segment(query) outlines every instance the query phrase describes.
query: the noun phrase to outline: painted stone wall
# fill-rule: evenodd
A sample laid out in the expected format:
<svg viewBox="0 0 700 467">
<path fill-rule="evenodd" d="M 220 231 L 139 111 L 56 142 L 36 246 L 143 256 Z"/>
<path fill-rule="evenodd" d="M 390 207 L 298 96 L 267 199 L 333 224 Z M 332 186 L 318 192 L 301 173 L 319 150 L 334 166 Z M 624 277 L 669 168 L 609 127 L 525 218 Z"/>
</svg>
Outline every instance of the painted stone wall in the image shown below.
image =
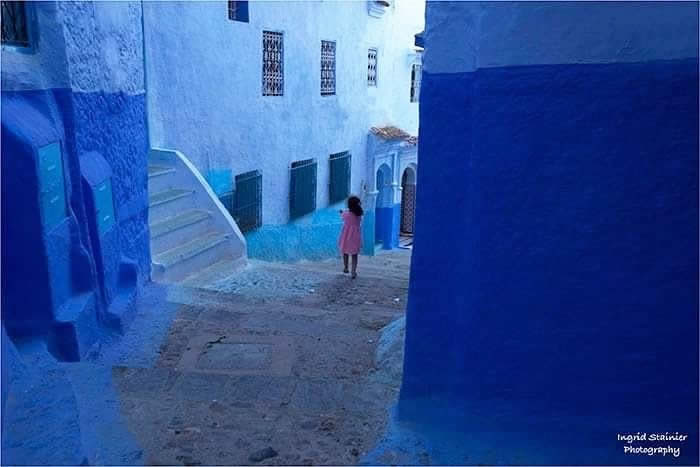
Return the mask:
<svg viewBox="0 0 700 467">
<path fill-rule="evenodd" d="M 33 50 L 25 51 L 3 46 L 2 95 L 2 209 L 3 223 L 3 269 L 14 273 L 3 275 L 3 321 L 10 335 L 44 336 L 59 359 L 78 359 L 98 338 L 101 323 L 120 327 L 132 309 L 137 284 L 149 280 L 150 260 L 147 220 L 146 162 L 148 148 L 139 3 L 36 2 L 27 4 L 37 32 Z M 59 174 L 62 167 L 64 188 L 55 194 L 66 197 L 65 209 L 58 223 L 47 226 L 42 220 L 43 183 L 40 150 L 53 142 L 59 145 L 60 158 L 50 173 Z M 111 176 L 113 214 L 106 228 L 98 231 L 92 191 Z"/>
<path fill-rule="evenodd" d="M 436 2 L 428 4 L 419 145 L 422 164 L 418 173 L 416 227 L 407 318 L 406 350 L 400 417 L 428 422 L 436 429 L 471 433 L 460 447 L 471 463 L 654 464 L 670 462 L 665 457 L 625 454 L 617 433 L 678 432 L 689 435 L 685 442 L 669 443 L 680 448 L 679 464 L 698 463 L 698 93 L 698 5 L 686 3 L 481 3 Z M 443 462 L 465 462 L 446 453 Z M 469 46 L 455 50 L 455 39 Z M 669 445 L 664 441 L 641 446 Z"/>
<path fill-rule="evenodd" d="M 262 171 L 262 221 L 266 227 L 248 237 L 254 242 L 259 239 L 268 245 L 277 244 L 276 238 L 263 239 L 267 232 L 273 237 L 296 229 L 279 227 L 289 222 L 290 163 L 297 160 L 316 158 L 318 163 L 317 209 L 327 209 L 329 201 L 329 154 L 345 151 L 353 153 L 351 191 L 359 194 L 366 179 L 366 150 L 367 132 L 371 126 L 395 125 L 415 135 L 417 131 L 418 104 L 409 102 L 411 72 L 409 54 L 413 50 L 414 35 L 423 29 L 423 2 L 396 2 L 380 19 L 368 16 L 366 1 L 323 1 L 249 2 L 249 23 L 228 20 L 226 1 L 211 2 L 149 2 L 144 4 L 149 111 L 153 145 L 181 150 L 206 177 L 218 193 L 232 190 L 232 176 L 253 170 Z M 262 96 L 262 30 L 281 31 L 284 35 L 284 97 Z M 320 40 L 336 40 L 336 96 L 320 96 Z M 378 48 L 378 86 L 367 87 L 367 50 L 372 47 Z M 304 245 L 302 250 L 286 252 L 284 256 L 295 257 L 302 252 L 313 254 L 313 245 Z M 269 249 L 250 246 L 250 257 Z M 336 239 L 325 238 L 321 244 L 329 244 Z M 328 233 L 334 230 L 327 224 Z"/>
</svg>

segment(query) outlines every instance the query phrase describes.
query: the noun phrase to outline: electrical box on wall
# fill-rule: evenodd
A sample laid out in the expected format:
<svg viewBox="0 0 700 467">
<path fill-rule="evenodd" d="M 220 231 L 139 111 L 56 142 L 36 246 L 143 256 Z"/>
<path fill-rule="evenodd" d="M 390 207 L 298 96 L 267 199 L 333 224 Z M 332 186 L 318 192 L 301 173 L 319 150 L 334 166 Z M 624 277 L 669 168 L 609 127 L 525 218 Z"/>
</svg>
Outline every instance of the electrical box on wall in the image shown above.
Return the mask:
<svg viewBox="0 0 700 467">
<path fill-rule="evenodd" d="M 63 162 L 60 143 L 55 142 L 38 149 L 38 156 L 37 161 L 39 188 L 39 201 L 44 232 L 50 231 L 64 220 L 67 216 Z"/>
<path fill-rule="evenodd" d="M 101 236 L 106 232 L 111 229 L 115 222 L 111 181 L 111 176 L 93 188 L 93 194 L 95 213 L 99 235 Z"/>
</svg>

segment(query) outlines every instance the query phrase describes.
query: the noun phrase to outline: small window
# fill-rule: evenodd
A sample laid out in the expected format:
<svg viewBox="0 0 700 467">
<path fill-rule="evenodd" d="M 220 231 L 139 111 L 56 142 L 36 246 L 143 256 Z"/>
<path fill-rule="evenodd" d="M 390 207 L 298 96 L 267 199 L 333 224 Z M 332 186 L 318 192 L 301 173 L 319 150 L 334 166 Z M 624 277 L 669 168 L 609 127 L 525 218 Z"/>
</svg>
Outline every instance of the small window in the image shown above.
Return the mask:
<svg viewBox="0 0 700 467">
<path fill-rule="evenodd" d="M 329 159 L 330 167 L 329 203 L 332 204 L 344 200 L 349 196 L 351 176 L 351 154 L 346 151 L 341 153 L 331 154 Z"/>
<path fill-rule="evenodd" d="M 2 27 L 1 25 L 1 44 L 21 47 L 30 47 L 30 37 L 28 25 L 27 10 L 26 2 L 22 1 L 0 1 Z"/>
<path fill-rule="evenodd" d="M 421 74 L 422 68 L 420 64 L 412 64 L 411 82 L 410 97 L 410 102 L 419 102 L 420 89 L 421 85 Z"/>
<path fill-rule="evenodd" d="M 377 49 L 371 48 L 368 51 L 368 73 L 367 78 L 368 86 L 377 86 Z"/>
<path fill-rule="evenodd" d="M 248 1 L 234 1 L 228 0 L 228 16 L 229 20 L 244 22 L 249 22 L 248 9 Z"/>
<path fill-rule="evenodd" d="M 263 31 L 263 51 L 262 92 L 263 96 L 282 96 L 284 92 L 284 63 L 283 34 L 279 32 Z"/>
<path fill-rule="evenodd" d="M 256 170 L 237 175 L 235 179 L 236 186 L 232 212 L 232 216 L 235 220 L 241 232 L 246 233 L 262 226 L 262 173 Z"/>
<path fill-rule="evenodd" d="M 336 91 L 335 69 L 336 63 L 336 43 L 332 41 L 321 41 L 321 95 L 324 96 L 335 95 Z"/>
<path fill-rule="evenodd" d="M 293 162 L 291 166 L 290 189 L 290 218 L 294 219 L 312 212 L 316 209 L 317 162 L 312 159 L 305 160 Z"/>
</svg>

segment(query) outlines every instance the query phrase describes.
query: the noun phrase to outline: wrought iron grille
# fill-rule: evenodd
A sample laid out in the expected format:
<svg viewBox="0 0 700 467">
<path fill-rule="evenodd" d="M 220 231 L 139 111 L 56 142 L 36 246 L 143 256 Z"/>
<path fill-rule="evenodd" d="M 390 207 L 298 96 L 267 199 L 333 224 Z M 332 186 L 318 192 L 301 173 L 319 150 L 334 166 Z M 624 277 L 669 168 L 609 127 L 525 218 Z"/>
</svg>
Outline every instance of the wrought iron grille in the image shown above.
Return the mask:
<svg viewBox="0 0 700 467">
<path fill-rule="evenodd" d="M 283 34 L 279 32 L 263 31 L 263 59 L 262 80 L 263 96 L 282 96 L 284 91 L 284 78 L 283 61 L 284 57 L 283 44 Z"/>
<path fill-rule="evenodd" d="M 30 46 L 29 33 L 28 27 L 26 6 L 24 1 L 0 1 L 2 27 L 1 28 L 1 40 L 2 44 L 24 47 Z"/>
<path fill-rule="evenodd" d="M 255 170 L 235 176 L 236 189 L 234 206 L 232 216 L 243 233 L 259 228 L 262 224 L 262 175 L 260 171 Z"/>
<path fill-rule="evenodd" d="M 219 200 L 229 213 L 234 219 L 234 201 L 235 191 L 231 190 L 218 195 Z"/>
<path fill-rule="evenodd" d="M 304 215 L 314 211 L 316 207 L 317 164 L 315 160 L 311 159 L 293 162 L 291 167 L 290 188 L 290 218 L 293 219 Z"/>
<path fill-rule="evenodd" d="M 422 68 L 420 64 L 413 64 L 412 67 L 411 79 L 410 102 L 418 102 L 420 93 L 421 81 L 421 76 Z"/>
<path fill-rule="evenodd" d="M 228 18 L 231 20 L 243 22 L 249 22 L 248 11 L 248 1 L 236 1 L 228 0 Z"/>
<path fill-rule="evenodd" d="M 344 200 L 349 196 L 351 175 L 351 154 L 346 151 L 341 153 L 331 154 L 329 159 L 330 167 L 329 200 L 331 204 Z"/>
<path fill-rule="evenodd" d="M 368 86 L 377 86 L 377 49 L 370 48 L 368 51 Z"/>
<path fill-rule="evenodd" d="M 336 91 L 335 67 L 336 65 L 336 43 L 332 41 L 321 41 L 321 96 L 335 95 Z"/>
</svg>

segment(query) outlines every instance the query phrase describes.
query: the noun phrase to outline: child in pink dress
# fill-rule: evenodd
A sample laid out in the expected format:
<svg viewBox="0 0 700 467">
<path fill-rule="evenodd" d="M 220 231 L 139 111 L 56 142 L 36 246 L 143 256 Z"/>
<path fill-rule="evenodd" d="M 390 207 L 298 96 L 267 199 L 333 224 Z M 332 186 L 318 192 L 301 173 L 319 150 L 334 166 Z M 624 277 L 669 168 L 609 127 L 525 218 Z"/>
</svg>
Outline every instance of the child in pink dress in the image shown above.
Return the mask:
<svg viewBox="0 0 700 467">
<path fill-rule="evenodd" d="M 362 244 L 361 225 L 361 218 L 363 214 L 360 199 L 355 196 L 350 196 L 347 201 L 348 211 L 340 211 L 344 223 L 341 232 L 338 242 L 339 249 L 343 256 L 344 268 L 343 272 L 348 274 L 348 256 L 352 255 L 352 278 L 355 279 L 357 275 L 356 271 L 358 259 L 358 255 Z"/>
</svg>

